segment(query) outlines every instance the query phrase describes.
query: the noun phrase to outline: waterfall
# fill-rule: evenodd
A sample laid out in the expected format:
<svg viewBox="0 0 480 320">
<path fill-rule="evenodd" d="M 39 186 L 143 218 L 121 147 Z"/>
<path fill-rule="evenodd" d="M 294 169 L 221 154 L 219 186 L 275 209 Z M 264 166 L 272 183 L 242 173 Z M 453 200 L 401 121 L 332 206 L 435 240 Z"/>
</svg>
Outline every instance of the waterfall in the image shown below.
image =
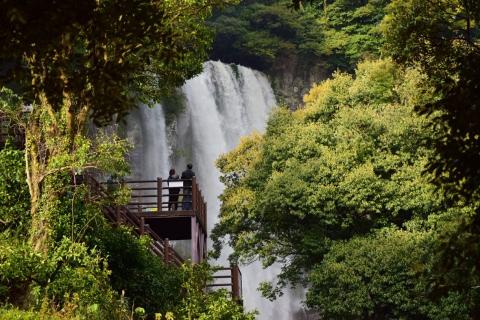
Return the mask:
<svg viewBox="0 0 480 320">
<path fill-rule="evenodd" d="M 169 166 L 174 166 L 180 173 L 188 163 L 192 163 L 201 189 L 207 203 L 208 211 L 208 231 L 217 222 L 220 205 L 218 198 L 225 186 L 219 181 L 219 172 L 215 165 L 215 160 L 222 154 L 234 148 L 238 143 L 241 136 L 248 134 L 255 130 L 263 132 L 270 112 L 276 103 L 269 81 L 264 74 L 242 66 L 234 66 L 212 61 L 204 63 L 204 72 L 192 79 L 188 80 L 181 90 L 185 99 L 185 111 L 177 117 L 174 136 L 174 141 L 168 141 L 175 146 L 175 153 L 167 148 L 164 116 L 159 107 L 149 110 L 144 106 L 129 118 L 129 137 L 136 138 L 138 145 L 132 155 L 132 160 L 137 177 L 148 178 L 167 175 Z M 287 290 L 284 295 L 273 303 L 261 297 L 257 289 L 260 282 L 272 280 L 279 271 L 278 265 L 266 270 L 258 262 L 242 267 L 244 305 L 246 310 L 257 309 L 260 313 L 258 320 L 273 319 L 304 319 L 304 313 L 300 305 L 300 295 Z M 218 264 L 228 264 L 224 257 Z"/>
<path fill-rule="evenodd" d="M 151 108 L 145 105 L 141 105 L 136 109 L 131 112 L 127 119 L 127 137 L 134 146 L 134 149 L 130 156 L 130 161 L 132 165 L 132 175 L 136 178 L 146 180 L 164 176 L 169 171 L 169 156 L 170 152 L 168 147 L 167 140 L 165 118 L 161 105 L 157 104 Z"/>
</svg>

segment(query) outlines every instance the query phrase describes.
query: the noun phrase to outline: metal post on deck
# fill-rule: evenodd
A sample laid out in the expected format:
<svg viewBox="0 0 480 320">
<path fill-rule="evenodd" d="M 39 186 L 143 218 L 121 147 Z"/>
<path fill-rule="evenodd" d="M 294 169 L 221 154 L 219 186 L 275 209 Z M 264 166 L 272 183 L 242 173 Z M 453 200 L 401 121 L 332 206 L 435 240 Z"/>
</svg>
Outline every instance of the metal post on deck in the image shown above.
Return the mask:
<svg viewBox="0 0 480 320">
<path fill-rule="evenodd" d="M 157 177 L 157 213 L 160 213 L 162 210 L 162 201 L 163 203 L 162 196 L 162 179 L 161 177 Z"/>
</svg>

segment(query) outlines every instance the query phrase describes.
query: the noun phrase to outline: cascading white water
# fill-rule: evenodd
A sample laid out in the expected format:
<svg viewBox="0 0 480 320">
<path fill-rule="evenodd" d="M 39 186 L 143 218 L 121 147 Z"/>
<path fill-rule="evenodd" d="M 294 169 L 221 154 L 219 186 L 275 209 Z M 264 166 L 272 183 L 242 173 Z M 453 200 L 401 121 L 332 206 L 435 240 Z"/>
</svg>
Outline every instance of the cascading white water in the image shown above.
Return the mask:
<svg viewBox="0 0 480 320">
<path fill-rule="evenodd" d="M 157 177 L 165 176 L 166 171 L 168 174 L 169 162 L 169 150 L 167 140 L 165 118 L 162 106 L 158 104 L 151 108 L 141 104 L 138 109 L 132 111 L 127 120 L 127 137 L 134 146 L 134 150 L 131 154 L 132 174 L 136 178 L 145 180 Z"/>
<path fill-rule="evenodd" d="M 215 165 L 215 160 L 222 154 L 234 148 L 238 143 L 241 136 L 248 134 L 255 130 L 262 132 L 265 128 L 269 113 L 276 103 L 269 81 L 264 74 L 242 66 L 233 66 L 211 61 L 204 64 L 204 72 L 188 81 L 181 89 L 185 98 L 185 111 L 178 117 L 174 138 L 175 152 L 171 153 L 166 144 L 165 121 L 159 107 L 149 111 L 144 107 L 130 117 L 128 134 L 140 143 L 133 155 L 134 171 L 137 177 L 150 178 L 157 176 L 166 176 L 171 165 L 181 172 L 187 163 L 193 163 L 199 184 L 208 206 L 208 230 L 217 222 L 220 205 L 218 198 L 225 186 L 219 181 L 219 172 Z M 276 266 L 266 270 L 261 267 L 260 263 L 254 263 L 248 266 L 242 267 L 244 304 L 247 310 L 256 309 L 260 312 L 258 319 L 304 319 L 304 313 L 300 305 L 299 295 L 287 291 L 284 296 L 273 302 L 261 298 L 257 288 L 260 282 L 272 280 L 279 270 Z M 226 264 L 225 258 L 218 264 Z"/>
</svg>

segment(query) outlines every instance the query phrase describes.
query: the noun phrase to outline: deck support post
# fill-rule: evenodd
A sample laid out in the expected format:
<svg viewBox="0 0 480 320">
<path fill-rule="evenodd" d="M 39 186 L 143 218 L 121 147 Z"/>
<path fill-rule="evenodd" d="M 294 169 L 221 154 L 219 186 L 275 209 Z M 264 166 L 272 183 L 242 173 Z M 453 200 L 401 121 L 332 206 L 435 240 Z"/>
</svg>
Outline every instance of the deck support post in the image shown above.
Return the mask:
<svg viewBox="0 0 480 320">
<path fill-rule="evenodd" d="M 199 258 L 198 247 L 198 224 L 197 220 L 195 216 L 194 216 L 190 218 L 191 222 L 191 255 L 192 263 L 198 263 L 199 261 L 198 256 Z"/>
<path fill-rule="evenodd" d="M 157 177 L 157 213 L 160 213 L 162 210 L 162 179 L 161 177 Z"/>
<path fill-rule="evenodd" d="M 193 212 L 194 211 L 196 211 L 197 197 L 197 189 L 196 176 L 192 177 L 192 184 L 191 188 L 192 198 L 192 204 L 191 204 Z"/>
<path fill-rule="evenodd" d="M 236 301 L 240 301 L 241 299 L 240 286 L 240 280 L 238 266 L 236 265 L 231 265 L 230 271 L 231 270 L 232 290 L 232 298 Z"/>
<path fill-rule="evenodd" d="M 166 264 L 169 264 L 170 260 L 170 247 L 169 240 L 167 237 L 164 241 L 164 260 Z"/>
</svg>

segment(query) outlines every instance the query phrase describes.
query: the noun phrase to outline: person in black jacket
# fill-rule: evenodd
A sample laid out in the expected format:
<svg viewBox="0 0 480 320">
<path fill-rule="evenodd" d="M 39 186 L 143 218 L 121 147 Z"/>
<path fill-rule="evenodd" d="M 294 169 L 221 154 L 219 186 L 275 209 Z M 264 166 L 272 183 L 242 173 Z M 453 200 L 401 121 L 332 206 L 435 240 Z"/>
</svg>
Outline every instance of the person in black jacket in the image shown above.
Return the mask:
<svg viewBox="0 0 480 320">
<path fill-rule="evenodd" d="M 182 172 L 181 179 L 186 181 L 184 181 L 183 185 L 184 185 L 183 191 L 184 197 L 183 195 L 182 208 L 184 210 L 192 210 L 192 179 L 195 175 L 194 171 L 191 169 L 193 168 L 192 164 L 187 164 L 187 168 L 186 170 Z"/>
<path fill-rule="evenodd" d="M 171 168 L 169 172 L 168 182 L 169 192 L 169 202 L 168 207 L 169 211 L 173 211 L 177 210 L 178 204 L 178 200 L 179 196 L 180 188 L 176 187 L 170 187 L 170 181 L 177 181 L 180 179 L 178 175 L 177 173 L 176 175 L 175 169 Z"/>
</svg>

